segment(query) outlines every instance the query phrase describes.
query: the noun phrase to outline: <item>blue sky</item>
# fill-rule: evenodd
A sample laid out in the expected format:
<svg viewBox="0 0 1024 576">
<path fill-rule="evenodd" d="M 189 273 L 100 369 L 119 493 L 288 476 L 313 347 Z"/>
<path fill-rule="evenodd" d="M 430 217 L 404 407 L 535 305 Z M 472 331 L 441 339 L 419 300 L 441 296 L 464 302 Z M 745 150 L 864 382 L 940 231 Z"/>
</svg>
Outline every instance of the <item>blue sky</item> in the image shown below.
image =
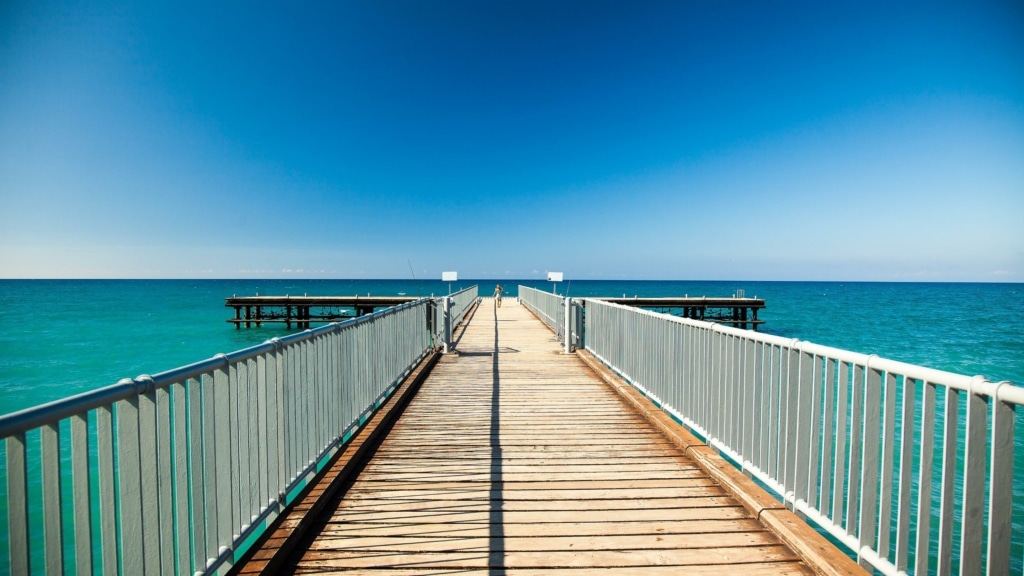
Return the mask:
<svg viewBox="0 0 1024 576">
<path fill-rule="evenodd" d="M 715 2 L 369 2 L 282 3 L 274 2 L 81 3 L 14 0 L 0 3 L 0 278 L 227 278 L 437 278 L 446 269 L 468 278 L 530 278 L 554 269 L 574 278 L 816 280 L 1024 281 L 1024 4 L 1018 1 L 945 3 Z"/>
</svg>

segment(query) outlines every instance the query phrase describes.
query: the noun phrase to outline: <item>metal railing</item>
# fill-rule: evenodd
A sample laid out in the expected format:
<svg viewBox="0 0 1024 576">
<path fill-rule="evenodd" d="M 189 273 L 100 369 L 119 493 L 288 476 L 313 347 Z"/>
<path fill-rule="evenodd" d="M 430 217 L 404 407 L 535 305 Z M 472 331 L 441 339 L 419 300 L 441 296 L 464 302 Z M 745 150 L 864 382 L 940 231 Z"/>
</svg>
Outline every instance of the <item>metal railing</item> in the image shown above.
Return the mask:
<svg viewBox="0 0 1024 576">
<path fill-rule="evenodd" d="M 519 300 L 525 306 L 555 333 L 556 337 L 564 342 L 564 347 L 566 352 L 582 345 L 583 332 L 582 328 L 583 318 L 582 301 L 545 292 L 521 284 L 518 288 Z"/>
<path fill-rule="evenodd" d="M 519 301 L 530 310 L 544 323 L 560 337 L 564 334 L 564 297 L 541 291 L 530 287 L 519 285 L 518 290 Z"/>
<path fill-rule="evenodd" d="M 798 341 L 591 300 L 586 300 L 586 348 L 724 454 L 780 495 L 786 504 L 852 550 L 861 565 L 888 574 L 1004 574 L 1021 571 L 1022 526 L 1013 524 L 1013 510 L 1022 504 L 1013 494 L 1016 407 L 1024 401 L 1023 388 Z"/>
<path fill-rule="evenodd" d="M 473 286 L 462 290 L 451 295 L 453 302 L 453 327 L 460 325 L 464 319 L 472 304 L 478 300 L 478 286 Z"/>
<path fill-rule="evenodd" d="M 4 456 L 6 524 L 10 574 L 48 573 L 158 574 L 210 573 L 225 569 L 318 471 L 433 347 L 428 322 L 431 300 L 423 299 L 366 316 L 305 331 L 156 375 L 127 379 L 114 385 L 0 418 L 0 443 Z"/>
<path fill-rule="evenodd" d="M 463 321 L 470 308 L 478 299 L 478 286 L 474 285 L 459 291 L 446 297 L 440 297 L 434 298 L 433 318 L 433 327 L 434 333 L 445 353 L 449 352 L 453 332 Z"/>
</svg>

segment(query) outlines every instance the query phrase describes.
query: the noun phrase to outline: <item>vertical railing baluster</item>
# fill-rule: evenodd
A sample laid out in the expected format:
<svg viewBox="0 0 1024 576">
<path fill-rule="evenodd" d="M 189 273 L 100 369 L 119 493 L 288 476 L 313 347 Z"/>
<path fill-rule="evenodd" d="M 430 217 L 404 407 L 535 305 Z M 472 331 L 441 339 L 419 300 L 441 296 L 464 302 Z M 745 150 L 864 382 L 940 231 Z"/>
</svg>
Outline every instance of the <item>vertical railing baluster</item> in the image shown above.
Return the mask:
<svg viewBox="0 0 1024 576">
<path fill-rule="evenodd" d="M 71 415 L 70 420 L 73 497 L 75 569 L 78 574 L 89 574 L 93 572 L 92 550 L 93 540 L 92 535 L 91 486 L 89 436 L 87 412 Z"/>
<path fill-rule="evenodd" d="M 744 444 L 744 427 L 746 415 L 746 409 L 749 403 L 750 399 L 743 387 L 743 380 L 746 367 L 744 356 L 744 348 L 742 339 L 733 335 L 729 335 L 733 342 L 733 348 L 735 359 L 733 365 L 733 372 L 731 388 L 732 397 L 734 401 L 731 418 L 734 422 L 732 439 L 729 444 L 740 455 L 745 459 Z"/>
<path fill-rule="evenodd" d="M 758 460 L 756 434 L 759 428 L 758 407 L 760 403 L 762 391 L 760 380 L 758 357 L 759 351 L 755 341 L 745 337 L 742 344 L 744 348 L 744 365 L 743 376 L 739 391 L 743 395 L 745 404 L 743 414 L 743 418 L 745 422 L 742 449 L 747 456 L 747 461 L 757 465 Z"/>
<path fill-rule="evenodd" d="M 880 490 L 878 506 L 878 542 L 876 550 L 881 557 L 888 558 L 890 547 L 891 525 L 891 510 L 893 498 L 893 484 L 895 453 L 896 444 L 895 439 L 896 399 L 896 379 L 894 374 L 886 372 L 883 391 L 884 396 L 881 446 L 882 450 L 881 463 L 881 480 L 879 486 Z"/>
<path fill-rule="evenodd" d="M 31 559 L 29 531 L 27 457 L 27 445 L 25 432 L 21 432 L 7 437 L 5 444 L 6 452 L 8 535 L 8 541 L 10 557 L 10 574 L 31 574 Z"/>
<path fill-rule="evenodd" d="M 212 549 L 208 552 L 212 558 L 219 554 L 222 544 L 232 541 L 235 511 L 237 504 L 232 486 L 237 484 L 237 459 L 233 444 L 232 425 L 237 423 L 234 416 L 233 403 L 234 399 L 231 389 L 229 367 L 226 358 L 223 365 L 214 370 L 213 386 L 215 390 L 214 400 L 215 404 L 213 423 L 215 434 L 215 464 L 206 470 L 209 479 L 213 479 L 215 483 L 214 498 L 207 511 L 216 511 L 216 530 L 214 534 Z"/>
<path fill-rule="evenodd" d="M 191 383 L 189 391 L 189 402 L 192 409 L 189 421 L 191 446 L 190 455 L 190 497 L 192 505 L 194 551 L 193 556 L 193 571 L 199 571 L 206 567 L 209 558 L 216 556 L 217 519 L 216 480 L 216 392 L 214 371 L 209 371 L 201 375 Z"/>
<path fill-rule="evenodd" d="M 708 412 L 707 423 L 709 439 L 716 439 L 721 436 L 720 423 L 725 402 L 722 395 L 724 367 L 727 361 L 723 343 L 724 339 L 720 333 L 712 330 L 710 334 L 712 349 L 712 358 L 709 365 L 711 377 L 708 388 Z"/>
<path fill-rule="evenodd" d="M 231 410 L 232 458 L 232 488 L 236 510 L 232 520 L 233 533 L 239 533 L 249 522 L 251 504 L 250 499 L 251 480 L 250 475 L 250 454 L 249 447 L 251 434 L 249 412 L 249 364 L 247 360 L 231 364 L 231 380 L 234 399 Z"/>
<path fill-rule="evenodd" d="M 156 574 L 161 572 L 160 525 L 160 512 L 158 490 L 157 486 L 162 472 L 157 465 L 156 408 L 156 392 L 149 385 L 146 391 L 138 398 L 138 436 L 139 464 L 138 471 L 141 488 L 142 540 L 145 568 L 148 572 Z"/>
<path fill-rule="evenodd" d="M 185 574 L 193 571 L 190 529 L 191 518 L 189 510 L 189 493 L 190 487 L 188 474 L 189 460 L 189 442 L 188 438 L 189 408 L 187 393 L 187 387 L 191 381 L 174 383 L 171 387 L 173 422 L 173 469 L 174 473 L 173 494 L 175 540 L 176 544 L 175 551 L 174 573 Z M 194 414 L 199 415 L 198 409 Z"/>
<path fill-rule="evenodd" d="M 318 396 L 320 400 L 317 407 L 320 415 L 320 440 L 316 447 L 318 454 L 327 447 L 332 440 L 330 414 L 330 380 L 328 367 L 327 344 L 327 336 L 317 336 L 316 357 L 315 364 L 317 368 L 318 380 Z M 387 345 L 383 345 L 379 350 L 385 358 L 389 353 Z"/>
<path fill-rule="evenodd" d="M 815 472 L 816 448 L 815 444 L 820 435 L 816 429 L 817 395 L 814 380 L 814 356 L 799 349 L 798 360 L 798 397 L 796 418 L 797 436 L 792 483 L 794 491 L 794 503 L 801 500 L 807 505 L 814 505 L 813 499 L 810 495 L 817 478 Z"/>
<path fill-rule="evenodd" d="M 300 470 L 313 462 L 313 441 L 316 431 L 316 392 L 314 378 L 311 368 L 311 345 L 309 340 L 305 340 L 299 346 L 299 352 L 296 366 L 299 380 L 297 384 L 302 393 L 300 402 L 301 410 L 296 416 L 303 419 L 303 423 L 300 444 L 301 448 L 300 453 L 301 459 Z"/>
<path fill-rule="evenodd" d="M 63 519 L 63 500 L 61 488 L 61 467 L 59 421 L 40 427 L 43 504 L 44 554 L 45 571 L 50 574 L 62 574 L 64 569 L 62 523 Z"/>
<path fill-rule="evenodd" d="M 915 555 L 915 575 L 928 574 L 931 549 L 932 491 L 932 477 L 934 461 L 935 445 L 936 387 L 930 382 L 922 381 L 922 394 L 920 410 L 921 432 L 919 443 L 918 498 Z"/>
<path fill-rule="evenodd" d="M 158 529 L 155 543 L 159 558 L 160 574 L 175 574 L 174 529 L 174 506 L 172 498 L 173 473 L 172 464 L 171 439 L 172 430 L 171 417 L 170 394 L 168 388 L 160 388 L 154 392 L 155 406 L 155 424 L 154 437 L 156 444 L 154 455 L 156 464 L 150 473 L 156 482 L 154 503 L 157 511 L 156 518 Z"/>
<path fill-rule="evenodd" d="M 991 475 L 989 493 L 987 568 L 986 574 L 1008 574 L 1010 570 L 1013 507 L 1009 505 L 1013 500 L 1015 417 L 1014 405 L 998 400 L 999 385 L 992 401 L 991 452 Z"/>
<path fill-rule="evenodd" d="M 262 509 L 272 501 L 270 482 L 271 482 L 269 453 L 271 449 L 272 439 L 269 435 L 269 408 L 268 404 L 269 398 L 272 393 L 268 379 L 268 357 L 272 352 L 262 354 L 256 358 L 257 396 L 257 414 L 258 426 L 256 435 L 257 465 L 259 472 L 259 488 L 254 501 L 257 505 L 257 511 Z"/>
<path fill-rule="evenodd" d="M 272 489 L 271 496 L 276 498 L 284 489 L 288 482 L 287 470 L 284 464 L 286 460 L 285 442 L 284 435 L 285 429 L 284 380 L 285 376 L 284 357 L 279 344 L 275 342 L 275 346 L 268 366 L 272 372 L 268 376 L 272 391 L 270 403 L 271 411 L 268 430 L 270 450 L 270 477 L 274 482 Z"/>
<path fill-rule="evenodd" d="M 125 575 L 145 573 L 143 518 L 144 503 L 142 498 L 140 440 L 139 434 L 140 422 L 140 396 L 134 396 L 117 403 L 116 423 L 117 441 L 117 483 L 119 490 L 117 499 L 120 519 L 118 526 L 120 536 L 121 566 L 121 573 Z"/>
<path fill-rule="evenodd" d="M 107 405 L 96 408 L 97 467 L 99 522 L 101 574 L 116 574 L 120 573 L 118 550 L 118 536 L 116 510 L 115 473 L 115 454 L 114 443 L 115 433 L 113 425 L 113 406 Z"/>
<path fill-rule="evenodd" d="M 857 363 L 849 367 L 844 365 L 843 370 L 852 369 L 852 380 L 850 384 L 851 399 L 849 444 L 850 448 L 847 469 L 848 480 L 847 484 L 849 493 L 847 498 L 846 525 L 847 532 L 856 535 L 863 545 L 859 530 L 860 522 L 859 506 L 863 464 L 861 454 L 863 448 L 864 402 L 865 387 L 864 383 L 865 369 Z"/>
<path fill-rule="evenodd" d="M 297 416 L 300 411 L 301 392 L 298 388 L 299 384 L 297 377 L 298 366 L 298 346 L 289 346 L 282 351 L 285 356 L 285 381 L 283 391 L 286 411 L 285 416 L 286 458 L 287 467 L 286 474 L 288 483 L 295 479 L 300 468 L 299 441 L 300 431 L 299 426 L 302 421 Z"/>
<path fill-rule="evenodd" d="M 810 452 L 808 466 L 808 484 L 806 502 L 814 509 L 820 509 L 820 502 L 819 498 L 821 478 L 821 443 L 830 441 L 822 429 L 822 401 L 823 391 L 822 358 L 814 354 L 808 354 L 813 364 L 810 374 L 811 382 L 810 415 Z"/>
<path fill-rule="evenodd" d="M 841 458 L 839 450 L 838 433 L 839 426 L 836 414 L 836 391 L 834 361 L 826 357 L 819 360 L 816 367 L 821 373 L 822 406 L 821 419 L 821 434 L 822 438 L 821 449 L 820 482 L 817 494 L 819 500 L 818 509 L 827 517 L 832 509 L 831 494 L 834 464 L 833 457 L 837 463 Z M 832 516 L 832 521 L 837 524 L 841 523 L 836 516 Z"/>
<path fill-rule="evenodd" d="M 917 382 L 909 377 L 903 376 L 902 407 L 900 421 L 901 432 L 900 443 L 900 471 L 898 481 L 896 541 L 895 550 L 895 564 L 898 570 L 905 571 L 908 565 L 910 524 L 911 520 L 911 497 L 913 477 L 914 424 Z"/>
<path fill-rule="evenodd" d="M 957 441 L 957 432 L 959 413 L 959 396 L 955 389 L 947 387 L 945 391 L 943 420 L 943 440 L 941 489 L 939 517 L 938 560 L 937 575 L 944 576 L 952 573 L 951 568 L 954 514 L 954 505 Z"/>
<path fill-rule="evenodd" d="M 870 367 L 870 363 L 865 367 L 866 375 L 864 398 L 863 427 L 861 438 L 862 451 L 861 456 L 862 466 L 860 472 L 860 498 L 858 534 L 860 545 L 875 549 L 880 528 L 878 515 L 879 489 L 879 453 L 881 418 L 882 376 L 880 371 Z M 865 569 L 870 568 L 870 564 L 859 555 L 858 561 Z"/>
<path fill-rule="evenodd" d="M 844 513 L 846 509 L 846 489 L 849 472 L 848 464 L 850 461 L 847 457 L 849 436 L 846 432 L 850 429 L 849 408 L 849 367 L 846 363 L 837 360 L 829 363 L 831 370 L 835 370 L 836 374 L 835 444 L 834 464 L 832 498 L 832 518 L 835 523 L 849 530 L 850 523 L 845 520 Z"/>
<path fill-rule="evenodd" d="M 987 398 L 969 391 L 966 395 L 966 424 L 961 519 L 960 574 L 980 574 L 982 566 L 983 534 L 983 520 L 985 488 L 987 420 Z M 982 382 L 982 378 L 978 377 L 975 382 Z M 1011 506 L 1009 499 L 1005 505 Z"/>
<path fill-rule="evenodd" d="M 792 511 L 797 498 L 796 489 L 796 475 L 797 457 L 800 442 L 798 436 L 799 408 L 801 400 L 799 392 L 800 366 L 800 352 L 795 347 L 796 341 L 787 347 L 783 355 L 785 380 L 783 395 L 783 415 L 785 431 L 783 451 L 784 457 L 780 479 L 786 490 L 786 504 Z"/>
<path fill-rule="evenodd" d="M 767 396 L 768 404 L 766 411 L 768 415 L 762 440 L 764 449 L 767 453 L 765 472 L 771 477 L 778 478 L 778 464 L 782 441 L 782 426 L 780 406 L 780 363 L 781 347 L 769 344 L 769 353 L 767 357 L 768 365 L 768 388 L 769 392 Z"/>
</svg>

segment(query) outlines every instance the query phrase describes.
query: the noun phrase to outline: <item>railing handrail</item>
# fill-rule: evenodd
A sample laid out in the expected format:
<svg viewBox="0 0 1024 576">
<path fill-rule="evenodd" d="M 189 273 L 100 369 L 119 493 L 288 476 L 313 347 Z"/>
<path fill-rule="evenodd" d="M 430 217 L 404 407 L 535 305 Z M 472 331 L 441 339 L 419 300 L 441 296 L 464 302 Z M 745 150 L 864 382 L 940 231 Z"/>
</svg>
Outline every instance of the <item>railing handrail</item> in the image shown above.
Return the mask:
<svg viewBox="0 0 1024 576">
<path fill-rule="evenodd" d="M 680 317 L 604 301 L 598 298 L 581 298 L 587 302 L 594 302 L 671 322 L 692 326 L 767 344 L 795 348 L 806 352 L 868 367 L 887 372 L 897 372 L 912 378 L 943 385 L 963 391 L 981 394 L 1004 401 L 1024 405 L 1024 387 L 1014 385 L 1007 381 L 991 382 L 980 375 L 970 376 L 908 363 L 871 354 L 865 354 L 819 344 L 809 341 L 740 329 L 713 322 Z"/>
<path fill-rule="evenodd" d="M 564 318 L 562 314 L 557 313 L 564 305 L 564 297 L 542 291 L 531 287 L 520 285 L 518 291 L 520 301 L 554 331 L 560 337 L 563 333 Z"/>
<path fill-rule="evenodd" d="M 270 351 L 279 346 L 301 342 L 319 335 L 362 323 L 375 318 L 380 318 L 418 304 L 430 298 L 424 298 L 370 314 L 340 322 L 335 322 L 276 338 L 228 353 L 220 353 L 206 359 L 150 375 L 141 375 L 135 378 L 125 378 L 114 384 L 17 411 L 0 416 L 0 441 L 7 437 L 58 421 L 78 413 L 89 411 L 108 404 L 147 392 L 149 387 L 164 388 L 174 383 L 201 375 L 229 363 L 247 360 Z"/>
<path fill-rule="evenodd" d="M 453 322 L 456 326 L 460 323 L 472 304 L 478 300 L 478 285 L 474 285 L 461 290 L 449 296 L 453 301 Z"/>
</svg>

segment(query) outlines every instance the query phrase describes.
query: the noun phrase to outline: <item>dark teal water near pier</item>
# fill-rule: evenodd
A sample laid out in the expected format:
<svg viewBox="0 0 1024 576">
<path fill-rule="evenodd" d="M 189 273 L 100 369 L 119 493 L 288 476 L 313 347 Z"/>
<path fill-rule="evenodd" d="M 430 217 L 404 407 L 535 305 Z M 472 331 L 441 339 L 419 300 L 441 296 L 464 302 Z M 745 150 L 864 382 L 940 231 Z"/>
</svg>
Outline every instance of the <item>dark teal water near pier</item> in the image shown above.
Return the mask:
<svg viewBox="0 0 1024 576">
<path fill-rule="evenodd" d="M 498 282 L 505 288 L 505 297 L 514 297 L 519 283 L 572 296 L 730 296 L 742 289 L 747 297 L 765 298 L 768 307 L 760 313 L 763 332 L 968 375 L 982 375 L 992 381 L 1006 380 L 1024 386 L 1024 284 L 871 283 L 714 281 L 570 281 L 554 284 L 541 280 L 467 280 L 449 284 L 441 281 L 381 280 L 0 280 L 0 413 L 7 413 L 115 383 L 121 378 L 159 372 L 256 344 L 289 332 L 283 325 L 270 324 L 257 328 L 237 330 L 225 320 L 234 314 L 223 302 L 231 295 L 440 295 L 478 283 L 481 295 L 490 295 Z M 1024 498 L 1024 410 L 1018 410 L 1015 510 Z M 1021 543 L 1015 542 L 1014 567 L 1021 566 Z M 0 539 L 6 555 L 6 533 Z M 1015 523 L 1024 521 L 1015 511 Z"/>
</svg>

